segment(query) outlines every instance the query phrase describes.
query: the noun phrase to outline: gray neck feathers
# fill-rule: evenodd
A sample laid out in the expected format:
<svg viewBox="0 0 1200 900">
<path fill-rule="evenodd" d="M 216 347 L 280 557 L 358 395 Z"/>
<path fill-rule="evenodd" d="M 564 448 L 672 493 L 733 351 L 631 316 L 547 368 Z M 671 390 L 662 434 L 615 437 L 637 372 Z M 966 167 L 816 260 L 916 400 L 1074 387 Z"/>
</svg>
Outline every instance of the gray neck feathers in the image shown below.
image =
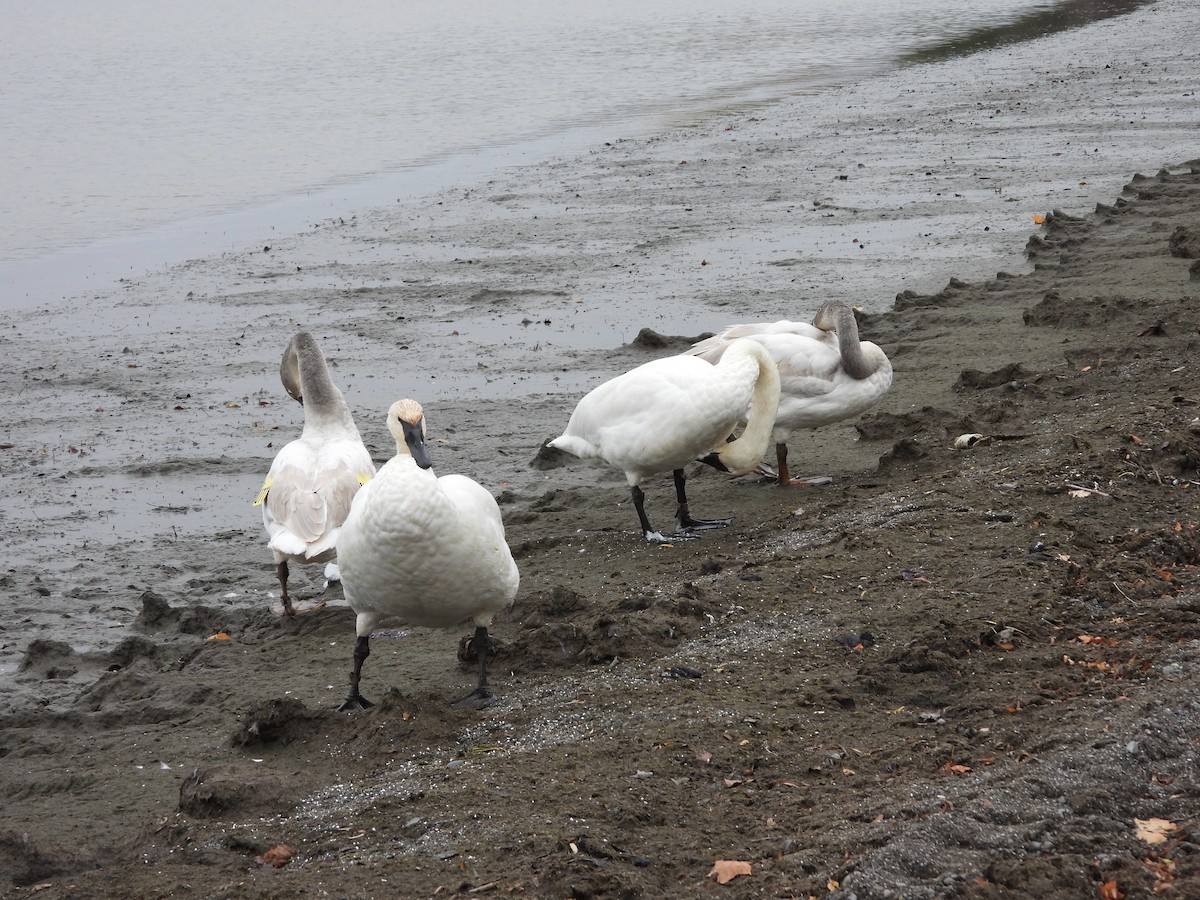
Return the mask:
<svg viewBox="0 0 1200 900">
<path fill-rule="evenodd" d="M 867 378 L 877 370 L 877 364 L 871 361 L 864 352 L 860 341 L 857 323 L 853 310 L 843 304 L 833 301 L 828 301 L 820 307 L 814 319 L 814 325 L 825 330 L 834 330 L 838 337 L 842 365 L 847 374 L 856 379 Z"/>
<path fill-rule="evenodd" d="M 304 405 L 306 422 L 321 425 L 338 423 L 355 428 L 351 414 L 342 394 L 331 379 L 325 359 L 312 335 L 307 332 L 299 332 L 290 342 L 282 360 L 280 371 L 281 379 L 287 392 Z"/>
</svg>

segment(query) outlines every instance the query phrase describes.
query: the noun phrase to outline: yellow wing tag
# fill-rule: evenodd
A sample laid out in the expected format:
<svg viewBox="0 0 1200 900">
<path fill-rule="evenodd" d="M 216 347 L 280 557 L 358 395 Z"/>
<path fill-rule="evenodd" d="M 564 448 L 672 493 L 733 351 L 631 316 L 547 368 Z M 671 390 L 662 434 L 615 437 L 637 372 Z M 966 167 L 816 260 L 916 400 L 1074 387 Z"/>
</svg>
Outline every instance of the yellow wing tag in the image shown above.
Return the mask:
<svg viewBox="0 0 1200 900">
<path fill-rule="evenodd" d="M 268 477 L 265 481 L 262 487 L 253 502 L 252 506 L 259 506 L 263 504 L 273 483 L 273 477 Z"/>
<path fill-rule="evenodd" d="M 357 474 L 357 479 L 360 486 L 361 486 L 368 482 L 373 477 L 371 473 L 361 472 Z"/>
</svg>

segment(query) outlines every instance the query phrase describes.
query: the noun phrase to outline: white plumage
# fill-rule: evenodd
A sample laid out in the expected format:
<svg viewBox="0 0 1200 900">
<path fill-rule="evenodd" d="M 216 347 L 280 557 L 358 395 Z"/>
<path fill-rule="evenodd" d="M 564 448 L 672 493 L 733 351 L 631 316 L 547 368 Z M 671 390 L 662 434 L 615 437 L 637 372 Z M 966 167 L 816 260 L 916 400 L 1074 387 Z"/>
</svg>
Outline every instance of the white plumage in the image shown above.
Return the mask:
<svg viewBox="0 0 1200 900">
<path fill-rule="evenodd" d="M 650 361 L 599 386 L 579 401 L 563 434 L 548 445 L 582 458 L 599 458 L 625 473 L 644 536 L 650 541 L 663 541 L 663 536 L 652 528 L 645 513 L 641 482 L 653 473 L 673 471 L 678 503 L 676 515 L 683 529 L 728 524 L 728 520 L 705 521 L 690 517 L 685 492 L 684 465 L 699 460 L 739 475 L 752 470 L 766 450 L 779 401 L 779 377 L 775 363 L 754 341 L 735 341 L 725 348 L 720 362 L 714 366 L 687 354 Z M 734 442 L 725 441 L 749 409 L 746 431 Z"/>
<path fill-rule="evenodd" d="M 818 311 L 812 324 L 789 321 L 736 325 L 693 346 L 692 353 L 712 363 L 718 362 L 735 340 L 752 340 L 764 347 L 778 364 L 781 383 L 781 396 L 772 436 L 776 446 L 779 484 L 783 485 L 809 483 L 820 479 L 791 479 L 787 465 L 787 441 L 793 431 L 804 428 L 815 428 L 858 415 L 876 403 L 891 387 L 893 374 L 891 364 L 884 352 L 872 342 L 860 341 L 856 320 L 851 309 L 835 301 L 827 301 Z"/>
<path fill-rule="evenodd" d="M 477 627 L 472 643 L 479 660 L 479 680 L 475 690 L 458 705 L 481 706 L 492 697 L 487 685 L 488 628 L 498 612 L 512 604 L 519 585 L 519 572 L 508 546 L 498 505 L 488 490 L 463 475 L 435 476 L 424 444 L 425 422 L 422 408 L 415 400 L 401 400 L 390 406 L 387 421 L 397 447 L 396 454 L 357 495 L 339 536 L 338 551 L 344 594 L 355 613 L 357 638 L 351 687 L 342 709 L 359 709 L 372 705 L 357 691 L 363 662 L 369 654 L 369 636 L 374 627 L 385 618 L 415 626 L 450 628 L 469 620 Z"/>
<path fill-rule="evenodd" d="M 277 568 L 284 612 L 291 616 L 295 611 L 288 590 L 289 563 L 327 563 L 335 558 L 339 530 L 361 485 L 374 475 L 374 465 L 356 427 L 348 405 L 330 377 L 324 357 L 311 333 L 301 332 L 294 336 L 284 353 L 280 369 L 281 379 L 287 392 L 304 406 L 304 426 L 300 437 L 286 444 L 276 456 L 254 505 L 262 505 L 263 520 Z M 337 578 L 336 566 L 326 569 L 331 581 Z"/>
</svg>

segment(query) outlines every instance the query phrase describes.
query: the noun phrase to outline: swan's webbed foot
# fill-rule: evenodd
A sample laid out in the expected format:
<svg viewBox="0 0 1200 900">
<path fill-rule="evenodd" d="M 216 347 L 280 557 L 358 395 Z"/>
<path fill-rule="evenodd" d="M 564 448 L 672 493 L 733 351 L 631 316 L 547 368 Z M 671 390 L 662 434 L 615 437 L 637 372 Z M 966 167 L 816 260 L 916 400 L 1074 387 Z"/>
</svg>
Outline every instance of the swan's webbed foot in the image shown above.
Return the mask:
<svg viewBox="0 0 1200 900">
<path fill-rule="evenodd" d="M 497 699 L 495 694 L 484 685 L 479 685 L 470 693 L 451 704 L 454 709 L 472 709 L 481 710 L 495 703 Z"/>
<path fill-rule="evenodd" d="M 830 483 L 834 480 L 832 476 L 811 476 L 798 478 L 790 476 L 785 461 L 778 471 L 764 464 L 760 463 L 754 470 L 755 474 L 761 475 L 777 482 L 781 487 L 796 486 L 810 486 Z"/>
<path fill-rule="evenodd" d="M 347 712 L 354 712 L 366 710 L 376 705 L 364 697 L 355 690 L 352 690 L 347 696 L 341 705 L 337 707 L 338 711 Z"/>
<path fill-rule="evenodd" d="M 670 544 L 682 541 L 697 539 L 700 536 L 681 530 L 679 530 L 670 535 L 664 535 L 660 532 L 655 531 L 645 533 L 646 540 L 651 543 L 662 544 Z"/>
<path fill-rule="evenodd" d="M 272 613 L 277 616 L 290 618 L 320 610 L 326 606 L 327 600 L 319 599 L 298 604 L 289 599 L 280 603 L 273 603 L 270 608 Z"/>
<path fill-rule="evenodd" d="M 717 528 L 729 526 L 732 522 L 732 518 L 712 519 L 699 519 L 693 517 L 685 511 L 682 514 L 677 516 L 679 523 L 681 529 L 694 530 L 700 530 Z"/>
<path fill-rule="evenodd" d="M 832 476 L 808 476 L 799 478 L 791 477 L 785 480 L 780 479 L 778 483 L 781 487 L 794 486 L 813 486 L 832 483 L 834 479 Z"/>
</svg>

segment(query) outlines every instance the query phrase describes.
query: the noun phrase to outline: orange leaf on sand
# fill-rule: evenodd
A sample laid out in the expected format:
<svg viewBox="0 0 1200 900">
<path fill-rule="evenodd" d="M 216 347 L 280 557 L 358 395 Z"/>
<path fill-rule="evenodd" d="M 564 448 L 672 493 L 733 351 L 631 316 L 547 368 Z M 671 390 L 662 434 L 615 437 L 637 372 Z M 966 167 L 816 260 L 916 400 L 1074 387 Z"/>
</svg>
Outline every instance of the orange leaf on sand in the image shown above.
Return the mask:
<svg viewBox="0 0 1200 900">
<path fill-rule="evenodd" d="M 751 874 L 751 866 L 749 862 L 736 860 L 716 860 L 707 877 L 714 877 L 719 884 L 726 884 L 735 877 Z"/>
<path fill-rule="evenodd" d="M 1125 900 L 1125 894 L 1119 889 L 1116 879 L 1112 879 L 1101 884 L 1100 889 L 1100 894 L 1101 900 Z"/>
<path fill-rule="evenodd" d="M 1034 223 L 1039 225 L 1043 224 L 1046 220 L 1046 216 L 1041 214 L 1033 214 L 1032 218 Z"/>
<path fill-rule="evenodd" d="M 1137 838 L 1148 844 L 1156 844 L 1165 842 L 1171 833 L 1178 829 L 1176 823 L 1160 818 L 1139 819 L 1134 818 Z"/>
<path fill-rule="evenodd" d="M 281 868 L 288 863 L 295 853 L 294 849 L 285 844 L 279 844 L 266 851 L 263 855 L 255 857 L 255 861 L 263 865 L 270 865 L 276 868 Z"/>
<path fill-rule="evenodd" d="M 207 640 L 231 640 L 231 636 L 226 632 L 219 632 L 208 637 Z"/>
</svg>

